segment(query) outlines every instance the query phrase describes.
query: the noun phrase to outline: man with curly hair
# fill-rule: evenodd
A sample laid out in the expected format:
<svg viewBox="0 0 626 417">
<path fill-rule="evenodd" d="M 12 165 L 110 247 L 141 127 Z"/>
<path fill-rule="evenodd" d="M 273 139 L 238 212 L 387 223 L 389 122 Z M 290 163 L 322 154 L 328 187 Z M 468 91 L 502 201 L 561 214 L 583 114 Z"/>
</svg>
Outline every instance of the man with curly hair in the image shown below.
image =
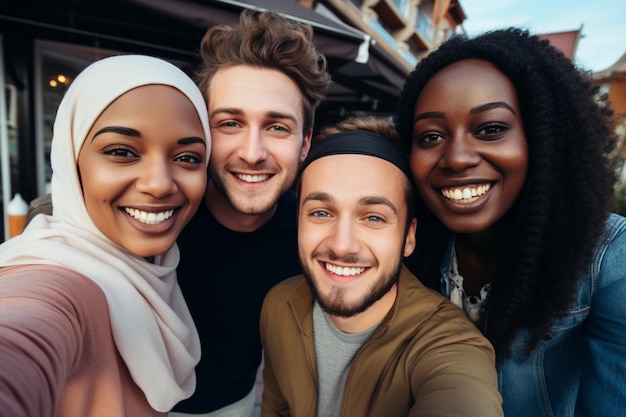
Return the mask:
<svg viewBox="0 0 626 417">
<path fill-rule="evenodd" d="M 301 161 L 306 157 L 310 146 L 315 110 L 326 93 L 330 81 L 324 57 L 314 48 L 312 30 L 309 26 L 291 21 L 274 12 L 259 13 L 243 11 L 239 25 L 213 27 L 205 34 L 201 47 L 204 64 L 199 74 L 199 85 L 208 104 L 213 146 L 209 169 L 210 176 L 204 203 L 178 239 L 181 253 L 178 278 L 201 338 L 202 358 L 196 369 L 197 387 L 194 395 L 176 406 L 174 415 L 231 416 L 249 417 L 254 405 L 256 373 L 261 361 L 261 348 L 258 325 L 262 301 L 268 290 L 276 283 L 300 272 L 297 255 L 296 226 L 296 198 L 291 188 Z"/>
</svg>

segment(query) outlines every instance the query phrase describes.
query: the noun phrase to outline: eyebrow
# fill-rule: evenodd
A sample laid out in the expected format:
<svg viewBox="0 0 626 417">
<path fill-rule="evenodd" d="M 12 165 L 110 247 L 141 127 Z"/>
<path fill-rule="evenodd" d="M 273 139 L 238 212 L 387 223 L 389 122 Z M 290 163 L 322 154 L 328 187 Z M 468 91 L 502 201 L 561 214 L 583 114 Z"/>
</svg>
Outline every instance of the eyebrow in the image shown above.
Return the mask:
<svg viewBox="0 0 626 417">
<path fill-rule="evenodd" d="M 517 114 L 512 107 L 508 104 L 504 102 L 493 102 L 477 106 L 471 109 L 469 113 L 472 115 L 498 108 L 503 108 L 509 111 L 515 115 Z M 424 119 L 442 119 L 445 117 L 443 112 L 426 112 L 416 116 L 413 122 L 414 124 L 418 121 Z"/>
<path fill-rule="evenodd" d="M 199 143 L 205 145 L 205 140 L 200 137 L 192 136 L 190 137 L 185 137 L 178 140 L 177 143 L 181 145 L 186 145 L 190 144 Z"/>
<path fill-rule="evenodd" d="M 430 119 L 434 118 L 439 119 L 443 119 L 445 115 L 441 112 L 426 112 L 416 116 L 413 123 L 415 124 L 418 121 L 424 119 Z"/>
<path fill-rule="evenodd" d="M 211 118 L 218 114 L 223 113 L 234 115 L 243 115 L 246 113 L 242 109 L 238 108 L 229 108 L 226 107 L 222 108 L 216 108 L 210 115 Z M 277 111 L 270 111 L 265 113 L 265 117 L 277 119 L 287 119 L 297 123 L 297 119 L 294 115 Z"/>
<path fill-rule="evenodd" d="M 398 215 L 398 211 L 395 205 L 387 198 L 383 196 L 367 196 L 359 199 L 358 204 L 362 206 L 383 205 L 391 209 L 395 215 Z M 303 204 L 309 201 L 318 201 L 330 203 L 334 203 L 336 200 L 329 194 L 325 192 L 312 192 L 305 197 L 302 201 L 302 205 Z"/>
<path fill-rule="evenodd" d="M 126 136 L 135 137 L 141 137 L 140 132 L 135 129 L 126 127 L 118 126 L 106 126 L 99 130 L 95 133 L 91 140 L 92 142 L 98 135 L 106 133 L 114 133 Z M 205 144 L 205 140 L 200 137 L 193 136 L 189 137 L 185 137 L 178 140 L 177 143 L 181 145 L 185 145 L 197 143 Z"/>
<path fill-rule="evenodd" d="M 114 133 L 134 137 L 141 137 L 141 134 L 136 130 L 131 128 L 119 126 L 106 126 L 96 132 L 93 136 L 91 140 L 92 142 L 99 135 L 106 133 Z"/>
<path fill-rule="evenodd" d="M 504 102 L 493 102 L 491 103 L 487 103 L 476 107 L 470 110 L 470 114 L 475 114 L 493 109 L 498 108 L 503 108 L 508 110 L 515 115 L 517 115 L 513 108 L 508 104 Z"/>
</svg>

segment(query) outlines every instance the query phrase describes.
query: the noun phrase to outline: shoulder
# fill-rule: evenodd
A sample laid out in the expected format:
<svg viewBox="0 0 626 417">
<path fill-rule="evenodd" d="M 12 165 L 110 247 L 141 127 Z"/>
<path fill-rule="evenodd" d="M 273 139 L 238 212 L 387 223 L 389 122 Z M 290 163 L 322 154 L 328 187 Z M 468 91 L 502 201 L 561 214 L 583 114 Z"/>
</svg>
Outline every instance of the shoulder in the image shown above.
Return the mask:
<svg viewBox="0 0 626 417">
<path fill-rule="evenodd" d="M 607 219 L 604 232 L 597 245 L 592 264 L 586 269 L 584 277 L 579 286 L 579 297 L 587 298 L 591 294 L 592 298 L 597 300 L 600 296 L 607 305 L 624 303 L 608 303 L 609 299 L 622 300 L 626 295 L 626 270 L 623 265 L 626 258 L 626 218 L 612 213 Z M 598 308 L 597 302 L 593 304 Z"/>
<path fill-rule="evenodd" d="M 101 288 L 91 280 L 83 275 L 67 268 L 53 265 L 24 265 L 0 268 L 0 323 L 19 322 L 21 326 L 46 333 L 53 329 L 59 333 L 64 332 L 67 337 L 90 338 L 98 340 L 106 335 L 101 334 L 101 325 L 108 325 L 109 318 L 107 300 Z"/>
<path fill-rule="evenodd" d="M 93 301 L 92 298 L 101 299 L 104 295 L 100 287 L 87 277 L 75 271 L 62 266 L 30 264 L 0 268 L 0 293 L 18 292 L 25 297 L 34 296 L 73 300 L 80 303 Z"/>
<path fill-rule="evenodd" d="M 444 296 L 440 293 L 430 288 L 424 286 L 419 279 L 414 276 L 406 267 L 403 267 L 399 282 L 399 292 L 398 309 L 400 314 L 410 312 L 411 315 L 418 317 L 426 321 L 433 320 L 446 320 L 452 318 L 460 317 L 469 322 L 462 309 L 453 304 Z"/>
<path fill-rule="evenodd" d="M 270 317 L 274 318 L 279 317 L 284 317 L 287 312 L 292 308 L 297 314 L 306 312 L 312 304 L 313 300 L 313 296 L 309 287 L 303 275 L 299 275 L 284 280 L 272 287 L 265 297 L 262 308 L 262 319 Z"/>
<path fill-rule="evenodd" d="M 24 265 L 0 268 L 0 333 L 16 335 L 13 340 L 23 340 L 24 349 L 34 352 L 56 352 L 57 358 L 66 358 L 76 365 L 89 357 L 111 341 L 108 308 L 105 296 L 99 286 L 83 275 L 64 267 L 49 265 Z"/>
<path fill-rule="evenodd" d="M 302 275 L 297 275 L 282 281 L 271 288 L 266 297 L 266 300 L 270 300 L 271 302 L 283 300 L 286 300 L 303 291 L 303 289 L 308 289 L 305 279 Z"/>
<path fill-rule="evenodd" d="M 612 213 L 608 218 L 605 224 L 605 230 L 597 246 L 591 272 L 592 280 L 595 282 L 599 275 L 612 274 L 618 272 L 620 276 L 624 275 L 623 263 L 626 256 L 626 218 Z"/>
<path fill-rule="evenodd" d="M 622 243 L 626 241 L 626 217 L 613 213 L 611 213 L 607 219 L 605 223 L 605 228 L 603 236 L 604 240 L 600 243 L 610 243 L 616 240 L 620 241 Z"/>
<path fill-rule="evenodd" d="M 434 341 L 443 345 L 448 345 L 456 343 L 463 343 L 473 345 L 485 350 L 489 356 L 493 355 L 492 347 L 476 326 L 469 320 L 464 311 L 435 290 L 423 286 L 415 276 L 407 271 L 403 271 L 400 280 L 398 304 L 395 315 L 396 326 L 407 332 L 415 332 L 413 340 L 419 345 L 428 339 L 430 343 Z"/>
<path fill-rule="evenodd" d="M 115 352 L 109 321 L 108 311 L 104 294 L 97 285 L 84 276 L 66 268 L 52 265 L 24 265 L 0 268 L 0 358 L 0 385 L 8 386 L 9 392 L 20 394 L 9 399 L 7 407 L 15 406 L 20 407 L 25 406 L 40 410 L 57 408 L 59 400 L 70 385 L 69 381 L 77 375 L 88 375 L 93 366 L 102 356 L 102 352 Z M 22 406 L 14 403 L 15 398 L 22 398 Z M 40 415 L 36 411 L 28 415 Z"/>
</svg>

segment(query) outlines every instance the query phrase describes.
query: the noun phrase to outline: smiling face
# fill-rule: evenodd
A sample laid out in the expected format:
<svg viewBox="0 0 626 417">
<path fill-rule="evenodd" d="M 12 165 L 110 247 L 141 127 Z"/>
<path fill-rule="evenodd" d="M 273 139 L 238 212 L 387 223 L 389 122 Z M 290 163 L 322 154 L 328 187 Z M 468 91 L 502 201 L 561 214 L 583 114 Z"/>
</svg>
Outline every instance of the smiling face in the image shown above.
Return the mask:
<svg viewBox="0 0 626 417">
<path fill-rule="evenodd" d="M 403 256 L 408 256 L 414 248 L 415 220 L 411 224 L 405 244 L 407 217 L 407 193 L 408 181 L 403 173 L 391 163 L 376 157 L 361 155 L 332 155 L 315 160 L 304 171 L 301 177 L 298 222 L 299 256 L 307 279 L 311 285 L 322 308 L 332 316 L 349 318 L 370 309 L 380 311 L 373 325 L 383 318 L 395 300 L 395 288 Z"/>
<path fill-rule="evenodd" d="M 98 229 L 111 240 L 137 256 L 149 258 L 166 253 L 173 245 L 183 227 L 191 218 L 202 199 L 206 186 L 206 148 L 203 130 L 199 117 L 193 105 L 185 95 L 173 87 L 161 85 L 148 85 L 133 89 L 118 98 L 103 111 L 92 126 L 79 153 L 78 166 L 85 203 L 90 217 Z"/>
<path fill-rule="evenodd" d="M 443 69 L 430 79 L 420 94 L 415 106 L 410 165 L 419 192 L 427 207 L 450 229 L 459 233 L 475 233 L 485 231 L 498 222 L 516 201 L 524 185 L 528 166 L 528 149 L 515 88 L 509 79 L 493 65 L 485 61 L 471 59 L 458 62 Z"/>
<path fill-rule="evenodd" d="M 304 137 L 303 130 L 304 122 L 302 96 L 298 87 L 289 77 L 279 71 L 245 66 L 236 66 L 218 70 L 211 82 L 209 90 L 209 110 L 212 138 L 212 152 L 209 168 L 211 180 L 207 202 L 213 213 L 222 223 L 234 229 L 241 230 L 241 225 L 231 224 L 240 219 L 250 219 L 250 215 L 261 216 L 260 223 L 264 223 L 272 215 L 278 200 L 293 184 L 299 164 L 308 153 L 311 132 Z"/>
</svg>

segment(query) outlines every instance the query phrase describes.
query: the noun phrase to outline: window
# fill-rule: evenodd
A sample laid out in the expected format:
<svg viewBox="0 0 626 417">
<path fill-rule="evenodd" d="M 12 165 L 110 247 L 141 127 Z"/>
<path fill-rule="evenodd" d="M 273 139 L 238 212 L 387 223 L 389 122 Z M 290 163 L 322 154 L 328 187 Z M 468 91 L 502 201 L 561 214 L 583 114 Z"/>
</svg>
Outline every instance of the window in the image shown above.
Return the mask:
<svg viewBox="0 0 626 417">
<path fill-rule="evenodd" d="M 35 114 L 35 129 L 36 141 L 35 145 L 37 166 L 37 190 L 40 195 L 48 192 L 52 173 L 50 163 L 50 152 L 52 137 L 52 129 L 57 109 L 64 94 L 74 78 L 87 66 L 97 59 L 116 54 L 115 52 L 94 48 L 48 41 L 35 41 L 35 81 L 34 92 L 36 109 Z"/>
</svg>

